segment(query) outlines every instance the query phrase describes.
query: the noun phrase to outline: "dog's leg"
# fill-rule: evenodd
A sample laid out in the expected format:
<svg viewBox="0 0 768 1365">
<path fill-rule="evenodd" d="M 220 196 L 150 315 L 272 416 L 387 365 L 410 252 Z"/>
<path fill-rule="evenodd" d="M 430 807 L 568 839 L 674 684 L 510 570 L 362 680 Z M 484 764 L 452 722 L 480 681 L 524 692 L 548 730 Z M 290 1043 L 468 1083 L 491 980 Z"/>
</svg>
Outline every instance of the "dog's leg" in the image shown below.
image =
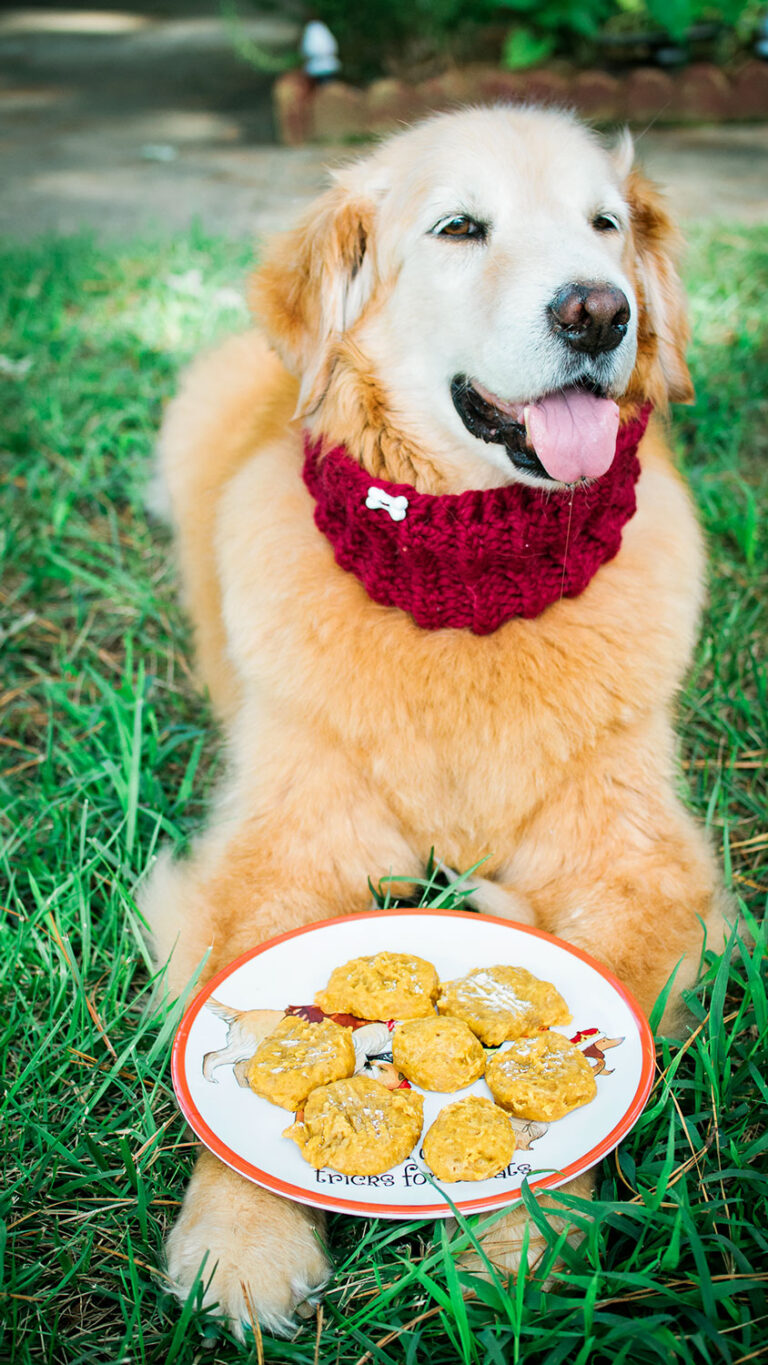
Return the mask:
<svg viewBox="0 0 768 1365">
<path fill-rule="evenodd" d="M 639 851 L 627 840 L 628 818 L 611 822 L 624 835 L 621 848 L 590 845 L 595 862 L 583 872 L 584 853 L 572 860 L 570 876 L 547 882 L 546 895 L 530 896 L 544 928 L 581 947 L 611 968 L 633 993 L 647 1016 L 673 972 L 674 982 L 660 1027 L 667 1034 L 681 1033 L 684 1017 L 680 993 L 695 983 L 705 934 L 708 947 L 719 952 L 733 911 L 717 875 L 712 854 L 701 831 L 683 809 L 671 801 L 654 842 L 643 839 Z M 522 1204 L 489 1229 L 482 1239 L 483 1252 L 503 1277 L 516 1276 L 522 1264 L 524 1230 L 528 1226 L 528 1271 L 534 1275 L 548 1243 Z M 568 1229 L 567 1241 L 575 1247 L 583 1237 L 579 1214 L 573 1220 L 558 1202 L 558 1191 L 536 1197 L 557 1233 Z M 594 1193 L 594 1172 L 588 1172 L 563 1186 L 561 1192 L 588 1200 Z M 473 1250 L 461 1258 L 462 1267 L 484 1274 L 484 1263 Z M 642 830 L 655 827 L 650 817 L 635 815 Z"/>
<path fill-rule="evenodd" d="M 206 1150 L 199 1156 L 178 1217 L 167 1242 L 168 1267 L 177 1296 L 184 1301 L 205 1261 L 201 1276 L 204 1288 L 203 1303 L 225 1317 L 235 1335 L 242 1339 L 249 1322 L 256 1321 L 263 1330 L 279 1335 L 289 1334 L 295 1327 L 294 1316 L 320 1291 L 331 1270 L 322 1244 L 324 1222 L 321 1214 L 278 1197 L 238 1175 Z"/>
<path fill-rule="evenodd" d="M 583 771 L 581 785 L 568 784 L 549 805 L 541 828 L 532 823 L 514 856 L 515 878 L 533 902 L 540 927 L 576 945 L 607 965 L 632 992 L 647 1016 L 673 976 L 661 1029 L 679 1028 L 681 993 L 695 984 L 704 947 L 721 952 L 733 914 L 707 837 L 673 792 L 668 774 L 658 772 L 663 735 L 653 751 L 619 752 L 621 767 L 616 769 L 608 756 Z M 544 838 L 550 828 L 558 831 L 558 841 Z"/>
<path fill-rule="evenodd" d="M 551 887 L 548 897 L 549 920 L 543 926 L 604 962 L 631 991 L 648 1017 L 662 991 L 671 983 L 659 1029 L 668 1035 L 679 1035 L 687 1017 L 681 994 L 693 987 L 698 976 L 704 947 L 718 953 L 723 949 L 733 911 L 717 877 L 709 850 L 691 821 L 690 838 L 676 838 L 668 829 L 659 841 L 665 852 L 658 849 L 643 859 L 617 858 L 615 869 L 587 881 L 573 877 L 568 886 Z"/>
<path fill-rule="evenodd" d="M 251 770 L 234 779 L 218 805 L 218 818 L 186 861 L 174 863 L 164 854 L 139 899 L 153 936 L 157 961 L 170 959 L 166 974 L 169 989 L 178 995 L 203 959 L 202 980 L 264 939 L 317 920 L 368 909 L 368 875 L 421 876 L 424 869 L 395 826 L 379 795 L 365 785 L 338 749 L 325 749 L 317 733 L 301 737 L 301 759 L 295 759 L 289 736 L 275 735 L 281 762 L 272 764 L 268 754 Z M 304 1209 L 256 1187 L 205 1152 L 197 1164 L 180 1216 L 168 1242 L 169 1268 L 180 1299 L 189 1295 L 206 1252 L 207 1303 L 216 1303 L 238 1330 L 246 1328 L 252 1315 L 269 1331 L 288 1331 L 294 1310 L 321 1285 L 331 1270 L 317 1236 L 318 1221 Z M 233 827 L 233 810 L 240 811 L 240 822 Z"/>
<path fill-rule="evenodd" d="M 324 1225 L 311 1211 L 262 1189 L 227 1167 L 209 1152 L 203 1151 L 195 1166 L 180 1213 L 167 1242 L 168 1267 L 176 1296 L 183 1301 L 192 1290 L 199 1273 L 206 1287 L 203 1302 L 226 1318 L 234 1333 L 241 1338 L 250 1321 L 257 1320 L 263 1330 L 283 1335 L 293 1330 L 295 1312 L 322 1287 L 331 1270 L 319 1236 Z M 163 857 L 141 898 L 142 908 L 155 934 L 155 951 L 173 949 L 165 975 L 176 995 L 202 960 L 201 979 L 261 940 L 285 929 L 340 911 L 299 894 L 291 906 L 288 890 L 260 886 L 252 864 L 238 863 L 237 850 L 225 846 L 217 875 L 201 876 L 208 852 L 204 847 L 190 862 L 173 863 Z M 346 910 L 362 909 L 367 901 L 367 886 L 363 884 L 363 894 L 343 905 Z M 253 850 L 255 861 L 260 862 L 258 849 Z"/>
<path fill-rule="evenodd" d="M 438 868 L 451 884 L 459 882 L 470 892 L 467 903 L 472 908 L 484 914 L 509 920 L 522 924 L 534 926 L 536 922 L 534 909 L 528 900 L 508 884 L 475 876 L 465 878 L 455 870 L 438 861 Z"/>
<path fill-rule="evenodd" d="M 320 1289 L 332 1270 L 317 1234 L 323 1224 L 306 1209 L 257 1187 L 206 1152 L 199 1158 L 178 1219 L 168 1241 L 168 1264 L 177 1297 L 184 1300 L 191 1291 L 205 1256 L 204 1279 L 209 1281 L 204 1300 L 226 1318 L 240 1336 L 254 1317 L 264 1330 L 280 1334 L 289 1332 L 304 1300 Z M 357 859 L 340 857 L 315 873 L 311 851 L 297 835 L 294 856 L 300 867 L 275 868 L 269 846 L 280 847 L 280 830 L 264 828 L 265 841 L 246 851 L 237 839 L 222 849 L 218 869 L 203 877 L 208 850 L 186 864 L 162 864 L 143 897 L 143 908 L 164 950 L 173 948 L 167 974 L 176 993 L 208 950 L 201 976 L 206 977 L 260 941 L 313 920 L 367 909 L 369 898 L 367 880 Z M 403 867 L 403 857 L 383 862 L 364 857 L 364 863 L 383 872 Z M 345 864 L 357 874 L 351 882 L 344 873 Z"/>
<path fill-rule="evenodd" d="M 535 1275 L 548 1246 L 547 1240 L 529 1214 L 524 1204 L 520 1203 L 498 1221 L 479 1239 L 484 1255 L 504 1281 L 516 1277 L 519 1273 Z M 594 1195 L 595 1179 L 594 1172 L 587 1172 L 564 1185 L 558 1191 L 537 1195 L 537 1203 L 545 1212 L 549 1223 L 558 1235 L 566 1230 L 568 1243 L 576 1247 L 585 1234 L 578 1223 L 584 1219 L 582 1214 L 572 1215 L 559 1199 L 559 1193 L 588 1200 Z M 487 1267 L 483 1258 L 473 1247 L 459 1257 L 460 1267 L 486 1277 Z M 526 1265 L 522 1265 L 526 1227 L 528 1234 Z M 551 1271 L 544 1284 L 548 1285 L 555 1276 Z"/>
</svg>

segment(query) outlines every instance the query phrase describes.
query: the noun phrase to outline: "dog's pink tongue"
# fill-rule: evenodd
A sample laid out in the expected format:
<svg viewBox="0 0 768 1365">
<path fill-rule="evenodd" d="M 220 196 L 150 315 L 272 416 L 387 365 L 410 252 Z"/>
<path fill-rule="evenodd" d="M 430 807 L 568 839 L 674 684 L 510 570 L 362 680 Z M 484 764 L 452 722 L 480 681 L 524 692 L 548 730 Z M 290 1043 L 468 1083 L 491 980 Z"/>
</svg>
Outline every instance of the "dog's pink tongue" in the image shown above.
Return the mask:
<svg viewBox="0 0 768 1365">
<path fill-rule="evenodd" d="M 552 478 L 564 483 L 573 483 L 582 478 L 597 478 L 608 470 L 614 457 L 619 421 L 619 408 L 611 399 L 598 397 L 585 391 L 573 389 L 560 392 L 525 407 L 525 423 L 529 439 L 540 461 Z"/>
</svg>

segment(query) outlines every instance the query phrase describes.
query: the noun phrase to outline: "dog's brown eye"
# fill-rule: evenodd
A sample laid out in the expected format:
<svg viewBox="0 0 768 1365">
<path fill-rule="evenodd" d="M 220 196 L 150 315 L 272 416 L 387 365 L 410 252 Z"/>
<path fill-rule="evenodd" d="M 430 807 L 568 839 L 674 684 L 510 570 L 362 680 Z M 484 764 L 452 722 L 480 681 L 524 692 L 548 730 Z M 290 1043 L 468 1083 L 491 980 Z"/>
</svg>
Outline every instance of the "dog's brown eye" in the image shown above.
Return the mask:
<svg viewBox="0 0 768 1365">
<path fill-rule="evenodd" d="M 487 229 L 485 225 L 467 215 L 457 215 L 449 219 L 441 220 L 432 231 L 434 235 L 445 237 L 480 240 L 484 240 L 487 234 Z"/>
<path fill-rule="evenodd" d="M 607 213 L 597 215 L 592 219 L 592 224 L 593 229 L 601 233 L 616 232 L 620 231 L 620 224 L 618 219 L 614 215 Z"/>
</svg>

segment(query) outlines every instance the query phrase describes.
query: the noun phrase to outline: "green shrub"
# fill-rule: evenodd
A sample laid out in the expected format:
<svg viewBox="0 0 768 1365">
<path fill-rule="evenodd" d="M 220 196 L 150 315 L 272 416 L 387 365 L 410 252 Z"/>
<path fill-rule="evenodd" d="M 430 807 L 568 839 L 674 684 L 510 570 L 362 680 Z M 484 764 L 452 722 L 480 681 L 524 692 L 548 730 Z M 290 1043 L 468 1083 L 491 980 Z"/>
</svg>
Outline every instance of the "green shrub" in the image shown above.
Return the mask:
<svg viewBox="0 0 768 1365">
<path fill-rule="evenodd" d="M 761 0 L 721 0 L 714 5 L 705 0 L 379 0 L 374 6 L 348 0 L 319 0 L 310 7 L 301 0 L 273 0 L 272 7 L 293 14 L 300 23 L 314 16 L 327 24 L 338 41 L 344 79 L 365 82 L 385 74 L 426 75 L 453 62 L 465 62 L 478 58 L 499 60 L 510 69 L 531 67 L 553 56 L 594 59 L 591 45 L 605 27 L 632 28 L 660 33 L 680 42 L 690 28 L 703 22 L 723 25 L 744 41 L 754 32 L 762 6 Z"/>
<path fill-rule="evenodd" d="M 374 5 L 350 4 L 348 0 L 319 0 L 312 8 L 313 15 L 326 23 L 338 41 L 345 77 L 353 79 L 365 79 L 410 68 L 427 67 L 442 56 L 461 57 L 462 47 L 472 55 L 473 43 L 480 29 L 500 18 L 499 0 L 385 0 Z"/>
</svg>

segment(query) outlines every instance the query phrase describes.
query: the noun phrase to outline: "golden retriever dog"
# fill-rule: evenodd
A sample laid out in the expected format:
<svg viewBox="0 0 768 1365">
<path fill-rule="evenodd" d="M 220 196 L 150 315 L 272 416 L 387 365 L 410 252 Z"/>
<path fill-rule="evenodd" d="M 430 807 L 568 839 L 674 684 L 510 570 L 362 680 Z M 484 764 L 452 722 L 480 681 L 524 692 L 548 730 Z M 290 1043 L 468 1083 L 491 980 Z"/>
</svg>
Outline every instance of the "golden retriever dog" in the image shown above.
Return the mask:
<svg viewBox="0 0 768 1365">
<path fill-rule="evenodd" d="M 162 854 L 143 894 L 157 961 L 177 994 L 201 966 L 206 977 L 255 944 L 298 925 L 369 908 L 368 877 L 421 877 L 433 846 L 447 866 L 461 871 L 484 859 L 480 906 L 561 937 L 608 964 L 648 1012 L 673 973 L 675 998 L 695 981 L 704 944 L 721 945 L 725 903 L 713 852 L 677 793 L 673 710 L 696 636 L 704 578 L 702 543 L 691 500 L 665 443 L 663 415 L 669 402 L 691 400 L 684 302 L 674 263 L 679 240 L 659 195 L 635 169 L 628 136 L 610 150 L 569 115 L 530 108 L 497 107 L 433 116 L 344 168 L 295 229 L 276 239 L 253 283 L 252 302 L 261 329 L 234 337 L 192 366 L 166 416 L 159 454 L 172 514 L 184 598 L 194 625 L 199 673 L 225 731 L 229 764 L 207 827 L 183 861 Z M 369 483 L 374 498 L 350 513 L 375 534 L 408 516 L 409 504 L 477 494 L 479 507 L 528 489 L 544 523 L 554 505 L 601 507 L 617 436 L 652 404 L 655 410 L 637 451 L 636 510 L 622 522 L 620 540 L 576 591 L 565 575 L 583 550 L 577 531 L 561 550 L 557 589 L 544 606 L 485 627 L 427 620 L 368 592 L 365 541 L 358 566 L 341 567 L 303 474 L 307 438 L 318 470 L 339 446 L 343 470 Z M 283 1332 L 329 1276 L 320 1216 L 246 1181 L 203 1150 L 168 1244 L 169 1271 L 183 1299 L 206 1255 L 206 1299 L 240 1331 L 254 1313 L 267 1331 Z M 517 1208 L 489 1231 L 485 1250 L 506 1275 L 518 1267 L 526 1211 Z M 539 556 L 521 559 L 523 589 L 538 592 Z M 469 585 L 473 602 L 484 602 L 484 569 Z M 542 1243 L 533 1227 L 528 1259 L 541 1255 Z"/>
</svg>

